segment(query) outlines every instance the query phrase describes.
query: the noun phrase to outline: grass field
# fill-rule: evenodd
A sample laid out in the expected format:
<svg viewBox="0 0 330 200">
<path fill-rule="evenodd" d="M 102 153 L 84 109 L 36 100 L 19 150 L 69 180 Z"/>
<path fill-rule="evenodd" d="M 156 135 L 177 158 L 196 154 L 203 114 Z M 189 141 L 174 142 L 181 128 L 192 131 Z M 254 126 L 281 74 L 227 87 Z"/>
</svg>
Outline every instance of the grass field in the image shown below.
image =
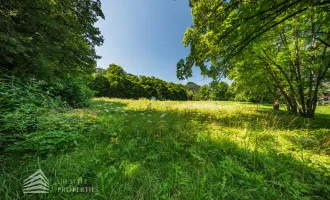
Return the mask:
<svg viewBox="0 0 330 200">
<path fill-rule="evenodd" d="M 39 131 L 52 132 L 76 132 L 82 136 L 67 148 L 32 153 L 24 152 L 18 155 L 9 153 L 0 156 L 1 162 L 0 185 L 0 199 L 175 199 L 326 199 L 330 197 L 330 106 L 318 106 L 316 118 L 312 120 L 290 115 L 283 110 L 274 113 L 270 105 L 259 105 L 247 103 L 225 102 L 186 102 L 104 99 L 93 99 L 91 108 L 81 109 L 49 110 L 43 112 L 38 118 Z M 40 167 L 49 179 L 51 192 L 47 194 L 23 194 L 22 187 L 23 180 L 32 174 Z M 61 191 L 61 187 L 67 188 L 84 187 L 94 187 L 97 192 L 81 192 Z"/>
</svg>

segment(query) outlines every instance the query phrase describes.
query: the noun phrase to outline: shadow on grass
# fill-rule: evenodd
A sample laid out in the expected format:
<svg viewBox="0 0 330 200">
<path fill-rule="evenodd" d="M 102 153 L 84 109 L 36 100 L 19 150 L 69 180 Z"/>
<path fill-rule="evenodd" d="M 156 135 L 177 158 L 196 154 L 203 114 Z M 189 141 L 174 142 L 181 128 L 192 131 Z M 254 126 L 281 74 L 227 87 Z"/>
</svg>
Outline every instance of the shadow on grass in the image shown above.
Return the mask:
<svg viewBox="0 0 330 200">
<path fill-rule="evenodd" d="M 266 153 L 260 153 L 257 149 L 253 151 L 240 147 L 235 143 L 223 138 L 213 139 L 203 132 L 207 125 L 195 121 L 190 117 L 178 111 L 167 111 L 166 117 L 160 118 L 164 113 L 156 111 L 138 111 L 126 110 L 127 116 L 123 119 L 110 131 L 97 136 L 100 140 L 104 142 L 104 138 L 111 137 L 103 144 L 107 146 L 102 157 L 102 174 L 111 177 L 111 181 L 104 181 L 99 184 L 104 186 L 102 194 L 113 199 L 132 198 L 151 199 L 156 197 L 164 199 L 277 199 L 326 198 L 330 195 L 329 186 L 329 179 L 322 173 L 297 160 L 289 154 L 281 154 L 272 149 Z M 136 116 L 150 115 L 151 122 L 144 118 L 136 119 Z M 118 130 L 115 134 L 112 130 Z M 95 171 L 95 175 L 100 171 Z"/>
<path fill-rule="evenodd" d="M 90 128 L 86 143 L 82 144 L 78 151 L 40 161 L 46 174 L 51 180 L 57 177 L 66 178 L 72 178 L 78 176 L 89 180 L 91 185 L 98 187 L 98 193 L 59 193 L 53 192 L 43 196 L 24 195 L 25 199 L 42 199 L 46 197 L 50 199 L 66 199 L 70 198 L 81 199 L 221 199 L 326 199 L 330 196 L 329 179 L 325 174 L 310 167 L 305 163 L 298 161 L 289 154 L 281 154 L 273 150 L 263 153 L 243 148 L 219 135 L 218 138 L 211 137 L 205 132 L 207 123 L 203 123 L 211 116 L 193 117 L 191 113 L 183 113 L 177 110 L 168 110 L 166 115 L 156 110 L 129 110 L 124 103 L 101 101 L 93 102 L 92 111 L 102 111 L 98 115 L 98 119 Z M 226 120 L 250 120 L 251 125 L 259 115 L 247 115 L 241 118 L 226 116 Z M 22 195 L 20 185 L 14 187 L 1 190 L 1 193 Z M 17 170 L 12 174 L 21 174 L 20 178 L 29 176 L 31 172 L 21 172 L 25 167 L 18 165 Z M 12 183 L 18 180 L 11 180 L 5 175 L 1 175 L 5 184 Z M 217 120 L 224 125 L 228 126 L 232 125 L 220 117 Z M 35 166 L 31 162 L 29 166 Z"/>
</svg>

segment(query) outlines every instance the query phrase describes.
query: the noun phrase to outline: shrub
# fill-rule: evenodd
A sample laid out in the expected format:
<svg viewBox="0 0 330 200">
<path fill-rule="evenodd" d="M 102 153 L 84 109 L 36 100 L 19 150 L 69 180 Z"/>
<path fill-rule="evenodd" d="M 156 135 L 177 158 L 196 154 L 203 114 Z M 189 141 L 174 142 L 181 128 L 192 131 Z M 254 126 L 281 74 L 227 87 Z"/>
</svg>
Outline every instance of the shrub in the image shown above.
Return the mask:
<svg viewBox="0 0 330 200">
<path fill-rule="evenodd" d="M 77 76 L 79 77 L 68 77 L 60 79 L 61 78 L 55 77 L 49 82 L 48 86 L 51 90 L 52 95 L 61 99 L 67 103 L 71 106 L 77 108 L 85 107 L 89 105 L 89 100 L 94 96 L 94 92 L 88 87 L 86 82 L 87 78 L 85 79 L 82 77 Z"/>
<path fill-rule="evenodd" d="M 43 81 L 38 81 L 34 79 L 29 79 L 23 80 L 13 77 L 1 77 L 0 82 L 0 150 L 6 146 L 12 143 L 21 139 L 23 134 L 30 132 L 35 131 L 37 127 L 37 117 L 43 112 L 45 108 L 54 108 L 59 106 L 63 106 L 63 104 L 60 100 L 52 98 L 49 91 L 41 89 L 47 84 Z"/>
<path fill-rule="evenodd" d="M 32 78 L 23 80 L 10 76 L 4 76 L 0 78 L 0 106 L 1 112 L 10 112 L 15 110 L 22 105 L 27 104 L 32 104 L 39 107 L 55 107 L 59 106 L 59 102 L 52 98 L 50 91 L 45 89 L 45 85 L 48 84 L 44 81 L 36 80 Z"/>
<path fill-rule="evenodd" d="M 27 134 L 23 136 L 24 140 L 16 142 L 5 150 L 8 152 L 22 153 L 27 154 L 27 153 L 46 154 L 53 154 L 59 152 L 67 151 L 76 147 L 78 143 L 83 137 L 77 132 L 50 131 L 52 132 L 38 132 Z"/>
</svg>

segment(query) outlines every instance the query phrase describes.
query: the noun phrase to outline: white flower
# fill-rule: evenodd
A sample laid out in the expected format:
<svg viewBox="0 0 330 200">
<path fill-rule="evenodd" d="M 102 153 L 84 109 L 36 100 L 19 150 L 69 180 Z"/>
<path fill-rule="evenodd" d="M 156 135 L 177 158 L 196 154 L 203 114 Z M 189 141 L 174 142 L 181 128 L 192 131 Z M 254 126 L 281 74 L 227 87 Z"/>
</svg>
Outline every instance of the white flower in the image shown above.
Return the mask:
<svg viewBox="0 0 330 200">
<path fill-rule="evenodd" d="M 167 114 L 168 113 L 165 113 L 161 115 L 160 118 L 164 118 Z"/>
</svg>

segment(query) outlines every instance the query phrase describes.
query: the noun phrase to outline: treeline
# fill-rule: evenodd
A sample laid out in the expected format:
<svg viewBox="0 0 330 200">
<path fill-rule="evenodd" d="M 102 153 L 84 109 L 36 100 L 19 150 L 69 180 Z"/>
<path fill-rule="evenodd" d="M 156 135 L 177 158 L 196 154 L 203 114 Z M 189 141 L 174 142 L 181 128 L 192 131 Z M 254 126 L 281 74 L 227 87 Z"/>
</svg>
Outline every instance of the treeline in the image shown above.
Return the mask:
<svg viewBox="0 0 330 200">
<path fill-rule="evenodd" d="M 229 85 L 225 82 L 222 81 L 218 83 L 214 82 L 200 86 L 195 83 L 191 82 L 188 82 L 185 86 L 188 91 L 188 96 L 190 100 L 200 101 L 207 100 L 218 101 L 222 101 L 233 100 L 232 95 L 229 89 Z"/>
<path fill-rule="evenodd" d="M 188 96 L 189 100 L 200 101 L 205 101 L 209 100 L 214 101 L 235 101 L 259 103 L 272 103 L 274 96 L 274 91 L 265 89 L 264 91 L 260 89 L 257 91 L 249 86 L 244 85 L 239 82 L 234 82 L 229 86 L 227 82 L 221 81 L 219 82 L 212 82 L 209 84 L 205 84 L 201 86 L 196 84 L 197 83 L 189 82 L 184 86 L 188 91 Z"/>
<path fill-rule="evenodd" d="M 160 100 L 187 100 L 188 96 L 187 91 L 183 85 L 170 82 L 169 83 L 162 80 L 154 77 L 142 76 L 138 76 L 130 74 L 124 71 L 122 67 L 115 64 L 111 64 L 106 70 L 104 69 L 98 68 L 91 85 L 91 87 L 96 93 L 95 95 L 99 97 L 104 97 L 125 98 L 132 99 L 147 98 L 149 99 L 153 97 Z"/>
<path fill-rule="evenodd" d="M 121 66 L 112 63 L 107 69 L 97 68 L 92 81 L 89 87 L 95 92 L 95 96 L 99 97 L 122 98 L 132 99 L 147 98 L 149 99 L 153 97 L 159 100 L 182 100 L 205 101 L 236 101 L 259 102 L 267 102 L 271 103 L 273 100 L 273 91 L 268 90 L 262 91 L 248 90 L 239 82 L 234 82 L 229 86 L 225 81 L 217 82 L 212 82 L 209 84 L 205 84 L 201 86 L 193 82 L 189 82 L 185 85 L 180 84 L 170 83 L 154 77 L 143 76 L 138 76 L 125 72 Z"/>
</svg>

